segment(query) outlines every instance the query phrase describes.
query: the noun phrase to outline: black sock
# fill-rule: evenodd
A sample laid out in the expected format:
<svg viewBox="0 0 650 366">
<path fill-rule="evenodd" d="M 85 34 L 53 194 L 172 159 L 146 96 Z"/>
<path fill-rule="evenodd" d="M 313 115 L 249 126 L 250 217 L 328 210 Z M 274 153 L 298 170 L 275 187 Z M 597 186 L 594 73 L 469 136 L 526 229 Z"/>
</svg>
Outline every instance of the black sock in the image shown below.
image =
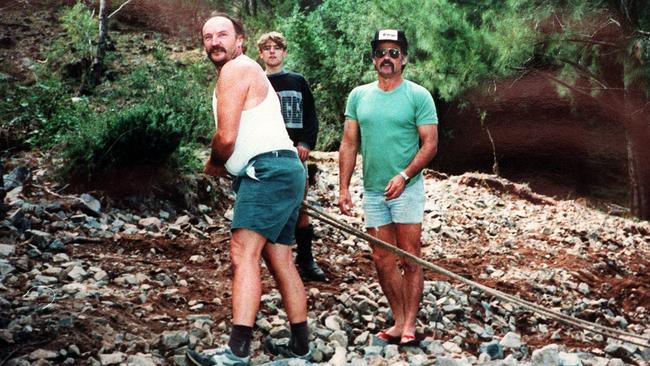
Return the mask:
<svg viewBox="0 0 650 366">
<path fill-rule="evenodd" d="M 307 321 L 299 323 L 294 323 L 290 324 L 291 331 L 290 346 L 293 353 L 299 356 L 306 355 L 309 351 L 309 330 Z"/>
<path fill-rule="evenodd" d="M 245 357 L 249 356 L 250 350 L 250 346 L 252 338 L 253 327 L 246 326 L 242 325 L 234 325 L 233 324 L 229 341 L 229 346 L 231 350 L 236 356 L 241 357 Z"/>
</svg>

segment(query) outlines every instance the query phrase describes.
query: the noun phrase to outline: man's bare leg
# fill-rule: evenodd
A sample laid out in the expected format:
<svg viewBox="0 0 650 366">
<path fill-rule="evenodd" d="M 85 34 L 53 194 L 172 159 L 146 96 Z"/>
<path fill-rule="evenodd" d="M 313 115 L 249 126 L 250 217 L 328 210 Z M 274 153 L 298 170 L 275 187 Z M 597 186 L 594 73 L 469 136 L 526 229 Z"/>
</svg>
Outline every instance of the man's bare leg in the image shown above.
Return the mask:
<svg viewBox="0 0 650 366">
<path fill-rule="evenodd" d="M 233 275 L 232 292 L 232 323 L 252 327 L 255 321 L 261 298 L 260 260 L 262 251 L 267 241 L 265 237 L 253 231 L 246 229 L 238 229 L 233 232 L 230 249 Z"/>
<path fill-rule="evenodd" d="M 264 259 L 279 288 L 287 314 L 290 323 L 299 323 L 307 320 L 307 311 L 306 298 L 304 286 L 296 268 L 293 264 L 292 251 L 292 247 L 287 245 L 267 243 L 263 250 Z"/>
<path fill-rule="evenodd" d="M 402 289 L 404 287 L 403 277 L 399 270 L 397 262 L 397 255 L 387 250 L 373 244 L 373 259 L 378 276 L 378 280 L 384 293 L 387 298 L 393 314 L 394 325 L 386 331 L 392 337 L 398 337 L 402 334 L 405 322 L 405 317 L 403 295 Z M 394 245 L 396 244 L 396 230 L 394 224 L 389 224 L 376 228 L 368 228 L 369 234 L 381 240 Z"/>
<path fill-rule="evenodd" d="M 423 270 L 421 266 L 401 257 L 400 258 L 403 270 L 403 278 L 404 284 L 409 284 L 401 287 L 404 304 L 404 326 L 402 330 L 402 343 L 412 340 L 415 333 L 416 321 L 423 289 Z M 395 224 L 396 228 L 396 234 L 398 247 L 416 256 L 421 257 L 421 224 Z M 407 335 L 407 339 L 403 338 Z"/>
</svg>

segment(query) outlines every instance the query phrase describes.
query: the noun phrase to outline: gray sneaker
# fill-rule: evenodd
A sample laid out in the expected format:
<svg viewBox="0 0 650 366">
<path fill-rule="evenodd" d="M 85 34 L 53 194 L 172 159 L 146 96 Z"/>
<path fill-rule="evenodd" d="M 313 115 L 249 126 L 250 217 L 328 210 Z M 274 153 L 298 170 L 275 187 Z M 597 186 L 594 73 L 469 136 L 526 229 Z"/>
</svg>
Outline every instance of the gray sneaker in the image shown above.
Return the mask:
<svg viewBox="0 0 650 366">
<path fill-rule="evenodd" d="M 250 356 L 246 357 L 238 357 L 231 351 L 229 347 L 227 347 L 214 353 L 207 354 L 201 354 L 195 351 L 187 349 L 186 353 L 186 357 L 190 365 L 201 366 L 220 366 L 224 365 L 235 366 L 248 366 L 250 363 Z"/>
</svg>

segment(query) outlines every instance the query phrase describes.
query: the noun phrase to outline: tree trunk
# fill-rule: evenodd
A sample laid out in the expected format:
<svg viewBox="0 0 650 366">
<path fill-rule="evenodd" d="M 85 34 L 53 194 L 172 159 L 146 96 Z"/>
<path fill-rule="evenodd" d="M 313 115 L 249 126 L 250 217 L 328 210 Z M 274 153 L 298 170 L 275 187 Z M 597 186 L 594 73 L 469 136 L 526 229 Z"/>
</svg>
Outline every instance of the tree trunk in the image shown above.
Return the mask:
<svg viewBox="0 0 650 366">
<path fill-rule="evenodd" d="M 627 142 L 628 164 L 628 170 L 630 186 L 630 206 L 631 214 L 642 220 L 650 220 L 650 143 L 650 122 L 647 117 L 647 112 L 644 111 L 645 97 L 639 101 L 643 104 L 635 103 L 640 99 L 634 98 L 630 98 L 629 93 L 626 102 L 626 115 L 629 119 L 626 130 Z"/>
<path fill-rule="evenodd" d="M 99 84 L 103 71 L 103 59 L 105 54 L 107 34 L 108 32 L 107 23 L 108 11 L 110 7 L 110 0 L 100 0 L 99 19 L 99 32 L 96 55 L 93 61 L 91 76 L 91 88 Z"/>
</svg>

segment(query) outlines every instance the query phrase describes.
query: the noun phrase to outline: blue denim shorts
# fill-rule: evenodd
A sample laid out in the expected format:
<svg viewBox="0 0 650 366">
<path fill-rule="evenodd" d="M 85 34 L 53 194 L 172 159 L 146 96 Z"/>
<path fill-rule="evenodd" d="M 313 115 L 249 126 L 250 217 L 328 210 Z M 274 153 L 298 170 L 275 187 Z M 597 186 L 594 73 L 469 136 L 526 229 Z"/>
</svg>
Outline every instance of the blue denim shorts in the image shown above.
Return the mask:
<svg viewBox="0 0 650 366">
<path fill-rule="evenodd" d="M 273 243 L 291 245 L 294 240 L 294 232 L 300 207 L 304 196 L 305 180 L 305 170 L 296 153 L 290 150 L 278 150 L 261 154 L 251 159 L 243 174 L 235 179 L 233 188 L 236 194 L 234 209 L 234 215 L 231 230 L 243 228 L 257 232 Z"/>
<path fill-rule="evenodd" d="M 413 224 L 422 223 L 424 215 L 425 194 L 423 180 L 422 178 L 410 186 L 407 186 L 403 193 L 399 197 L 387 201 L 384 196 L 383 192 L 364 192 L 363 205 L 365 216 L 366 228 L 375 228 L 392 223 L 409 224 Z"/>
</svg>

